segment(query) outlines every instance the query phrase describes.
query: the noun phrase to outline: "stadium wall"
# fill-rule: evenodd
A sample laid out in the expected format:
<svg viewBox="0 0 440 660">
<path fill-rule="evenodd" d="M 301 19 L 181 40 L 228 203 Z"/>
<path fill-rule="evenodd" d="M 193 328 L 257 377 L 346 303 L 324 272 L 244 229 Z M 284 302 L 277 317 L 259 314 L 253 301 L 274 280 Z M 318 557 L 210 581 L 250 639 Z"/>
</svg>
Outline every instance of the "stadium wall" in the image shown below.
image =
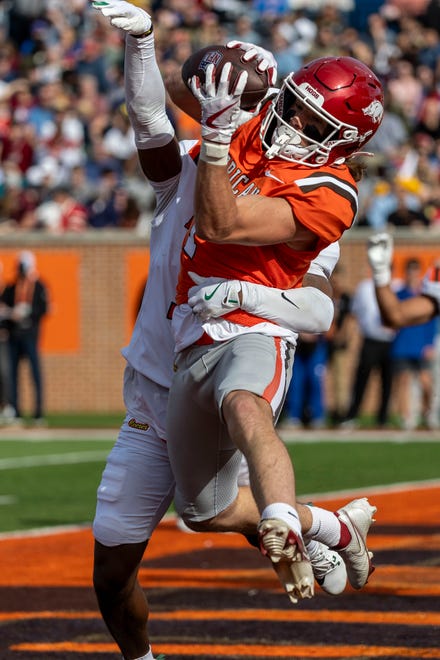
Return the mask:
<svg viewBox="0 0 440 660">
<path fill-rule="evenodd" d="M 129 340 L 149 265 L 148 244 L 132 233 L 97 231 L 75 235 L 55 236 L 40 234 L 21 234 L 0 236 L 0 260 L 3 264 L 7 281 L 13 276 L 16 256 L 21 249 L 29 249 L 35 252 L 40 277 L 48 287 L 50 299 L 50 312 L 43 323 L 41 342 L 46 405 L 47 412 L 114 412 L 123 410 L 122 391 L 122 378 L 124 363 L 119 351 Z M 396 239 L 395 274 L 399 276 L 406 258 L 418 256 L 426 268 L 439 253 L 440 234 L 402 231 Z M 370 232 L 359 229 L 346 235 L 341 243 L 341 262 L 344 266 L 348 288 L 353 291 L 358 282 L 369 273 L 364 245 Z M 30 409 L 30 396 L 29 377 L 21 378 L 25 413 Z M 351 378 L 357 343 L 355 339 L 347 359 L 347 378 Z M 375 389 L 374 382 L 367 398 L 367 408 L 374 403 Z"/>
</svg>

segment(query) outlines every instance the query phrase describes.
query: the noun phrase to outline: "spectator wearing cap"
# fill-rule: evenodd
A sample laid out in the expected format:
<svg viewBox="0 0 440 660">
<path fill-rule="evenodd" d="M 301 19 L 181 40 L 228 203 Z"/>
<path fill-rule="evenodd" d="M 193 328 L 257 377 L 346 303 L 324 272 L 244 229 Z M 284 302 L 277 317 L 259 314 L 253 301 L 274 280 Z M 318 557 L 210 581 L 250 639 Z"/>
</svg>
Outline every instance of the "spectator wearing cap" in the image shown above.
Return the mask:
<svg viewBox="0 0 440 660">
<path fill-rule="evenodd" d="M 16 276 L 14 281 L 5 287 L 3 298 L 5 304 L 10 310 L 8 325 L 9 329 L 9 347 L 11 378 L 11 404 L 14 409 L 16 421 L 22 423 L 22 413 L 19 394 L 19 365 L 22 360 L 27 360 L 29 364 L 34 387 L 34 402 L 33 419 L 35 424 L 40 425 L 44 424 L 43 397 L 43 386 L 40 359 L 39 343 L 41 322 L 48 310 L 48 297 L 46 285 L 40 280 L 36 268 L 36 259 L 33 252 L 25 250 L 18 254 Z"/>
</svg>

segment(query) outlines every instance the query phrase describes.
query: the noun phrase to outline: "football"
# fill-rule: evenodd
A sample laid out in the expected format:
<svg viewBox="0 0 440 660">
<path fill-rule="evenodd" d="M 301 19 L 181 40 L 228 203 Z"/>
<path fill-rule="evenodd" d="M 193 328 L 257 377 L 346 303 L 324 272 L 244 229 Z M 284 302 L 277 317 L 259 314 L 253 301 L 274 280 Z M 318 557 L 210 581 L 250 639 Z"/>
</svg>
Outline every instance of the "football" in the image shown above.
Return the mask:
<svg viewBox="0 0 440 660">
<path fill-rule="evenodd" d="M 242 96 L 241 104 L 241 108 L 245 110 L 253 110 L 264 97 L 269 87 L 267 72 L 258 72 L 256 61 L 247 62 L 243 60 L 244 50 L 240 48 L 230 48 L 220 45 L 212 45 L 201 49 L 192 54 L 183 64 L 181 73 L 183 81 L 189 90 L 189 79 L 196 74 L 199 77 L 202 84 L 204 83 L 206 69 L 209 64 L 213 63 L 215 68 L 215 77 L 217 82 L 219 81 L 222 68 L 225 63 L 230 62 L 233 64 L 233 68 L 231 78 L 231 84 L 234 83 L 239 73 L 243 70 L 248 71 L 248 78 L 246 86 Z"/>
</svg>

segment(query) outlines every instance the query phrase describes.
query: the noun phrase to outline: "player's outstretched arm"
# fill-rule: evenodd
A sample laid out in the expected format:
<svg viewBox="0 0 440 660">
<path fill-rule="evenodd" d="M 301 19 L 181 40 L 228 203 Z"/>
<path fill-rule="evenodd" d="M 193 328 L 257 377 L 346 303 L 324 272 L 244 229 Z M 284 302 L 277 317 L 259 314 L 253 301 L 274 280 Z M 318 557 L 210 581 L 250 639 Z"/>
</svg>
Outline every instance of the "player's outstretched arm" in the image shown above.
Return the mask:
<svg viewBox="0 0 440 660">
<path fill-rule="evenodd" d="M 110 24 L 126 33 L 125 49 L 124 80 L 127 110 L 135 135 L 135 139 L 141 165 L 146 176 L 152 181 L 164 181 L 178 174 L 181 168 L 179 149 L 173 128 L 166 112 L 166 95 L 164 85 L 155 56 L 154 43 L 154 30 L 150 15 L 142 9 L 124 0 L 94 0 L 91 5 L 109 19 Z"/>
<path fill-rule="evenodd" d="M 367 248 L 368 260 L 371 266 L 376 295 L 382 319 L 385 324 L 393 328 L 398 328 L 423 323 L 433 318 L 438 312 L 440 300 L 440 282 L 437 281 L 428 273 L 423 282 L 422 291 L 423 295 L 401 300 L 396 295 L 391 287 L 391 268 L 393 252 L 393 241 L 390 234 L 384 232 L 373 236 L 369 240 Z"/>
</svg>

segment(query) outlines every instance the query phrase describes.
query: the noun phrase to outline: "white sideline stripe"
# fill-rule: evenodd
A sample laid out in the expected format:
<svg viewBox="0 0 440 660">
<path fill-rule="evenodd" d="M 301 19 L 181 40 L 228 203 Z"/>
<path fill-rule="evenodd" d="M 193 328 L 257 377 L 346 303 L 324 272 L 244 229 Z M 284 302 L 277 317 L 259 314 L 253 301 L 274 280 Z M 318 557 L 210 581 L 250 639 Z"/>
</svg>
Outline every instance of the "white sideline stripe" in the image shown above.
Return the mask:
<svg viewBox="0 0 440 660">
<path fill-rule="evenodd" d="M 431 487 L 440 487 L 440 479 L 429 479 L 425 480 L 410 482 L 412 481 L 383 485 L 335 491 L 326 493 L 302 494 L 298 496 L 299 501 L 312 500 L 318 500 L 323 501 L 336 499 L 342 497 L 347 497 L 351 499 L 355 496 L 359 495 L 366 496 L 408 491 L 409 490 L 419 490 Z"/>
<path fill-rule="evenodd" d="M 341 497 L 348 497 L 350 499 L 359 494 L 368 495 L 374 494 L 379 495 L 394 492 L 404 492 L 410 490 L 417 490 L 432 486 L 436 487 L 440 487 L 440 480 L 431 479 L 431 480 L 412 482 L 404 482 L 397 484 L 378 486 L 368 488 L 336 491 L 324 493 L 306 494 L 301 494 L 298 499 L 301 501 L 322 501 L 335 499 Z M 82 524 L 37 528 L 29 530 L 13 532 L 4 532 L 0 533 L 0 541 L 3 540 L 45 536 L 50 536 L 62 533 L 73 533 L 92 528 L 90 523 L 84 523 Z M 162 521 L 176 519 L 177 515 L 172 512 L 165 515 Z"/>
<path fill-rule="evenodd" d="M 83 451 L 81 452 L 72 452 L 61 454 L 53 454 L 38 456 L 26 456 L 18 458 L 10 458 L 0 459 L 0 470 L 19 468 L 38 467 L 53 465 L 75 464 L 93 462 L 97 462 L 105 460 L 108 455 L 109 451 Z"/>
<path fill-rule="evenodd" d="M 423 441 L 424 442 L 438 442 L 440 438 L 440 430 L 422 430 L 408 431 L 396 429 L 381 430 L 377 429 L 321 429 L 317 430 L 309 429 L 291 429 L 280 426 L 277 431 L 286 444 L 299 443 L 338 442 L 342 443 L 353 442 L 381 442 L 402 443 Z M 5 428 L 1 427 L 0 442 L 5 441 L 48 442 L 84 440 L 114 442 L 120 429 L 41 429 Z"/>
<path fill-rule="evenodd" d="M 82 530 L 91 528 L 91 523 L 82 523 L 84 524 L 68 525 L 62 525 L 51 527 L 45 527 L 28 530 L 23 530 L 15 532 L 4 532 L 0 533 L 0 540 L 15 539 L 35 537 L 51 536 L 56 534 L 75 533 Z"/>
<path fill-rule="evenodd" d="M 61 440 L 67 440 L 71 441 L 80 440 L 88 440 L 92 441 L 101 440 L 114 442 L 118 434 L 119 429 L 43 429 L 33 428 L 27 429 L 19 428 L 13 429 L 9 428 L 1 429 L 0 441 L 20 441 L 33 442 L 50 441 L 55 442 Z"/>
<path fill-rule="evenodd" d="M 330 442 L 339 443 L 352 443 L 356 442 L 369 443 L 394 443 L 398 444 L 415 443 L 419 442 L 438 443 L 440 439 L 439 431 L 430 431 L 374 430 L 357 430 L 353 431 L 343 430 L 311 430 L 303 431 L 284 429 L 276 429 L 285 444 L 309 444 Z"/>
</svg>

